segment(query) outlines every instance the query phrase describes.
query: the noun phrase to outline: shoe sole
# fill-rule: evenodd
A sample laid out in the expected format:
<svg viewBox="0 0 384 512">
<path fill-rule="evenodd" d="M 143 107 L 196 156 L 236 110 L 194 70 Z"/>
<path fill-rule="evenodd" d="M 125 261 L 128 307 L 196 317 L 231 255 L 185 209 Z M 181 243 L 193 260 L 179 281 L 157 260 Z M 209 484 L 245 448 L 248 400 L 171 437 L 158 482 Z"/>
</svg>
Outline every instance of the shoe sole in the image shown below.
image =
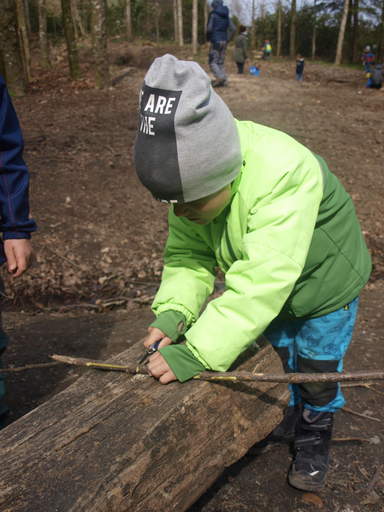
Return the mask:
<svg viewBox="0 0 384 512">
<path fill-rule="evenodd" d="M 326 483 L 326 477 L 322 482 L 318 483 L 315 483 L 310 481 L 306 482 L 304 482 L 302 478 L 299 476 L 292 475 L 291 470 L 288 475 L 288 483 L 293 487 L 300 490 L 307 491 L 319 491 L 323 489 L 325 487 Z"/>
</svg>

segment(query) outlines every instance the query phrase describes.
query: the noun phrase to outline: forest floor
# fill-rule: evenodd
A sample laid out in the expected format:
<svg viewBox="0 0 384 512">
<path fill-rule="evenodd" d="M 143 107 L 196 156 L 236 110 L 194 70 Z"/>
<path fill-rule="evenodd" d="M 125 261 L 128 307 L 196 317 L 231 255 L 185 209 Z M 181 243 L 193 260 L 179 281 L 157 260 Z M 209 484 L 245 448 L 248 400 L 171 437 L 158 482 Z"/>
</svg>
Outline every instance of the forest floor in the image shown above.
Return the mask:
<svg viewBox="0 0 384 512">
<path fill-rule="evenodd" d="M 9 299 L 3 302 L 3 325 L 11 340 L 3 359 L 5 367 L 48 362 L 52 353 L 99 359 L 105 359 L 124 350 L 144 336 L 153 316 L 149 307 L 161 277 L 162 253 L 167 234 L 167 206 L 156 202 L 138 181 L 133 165 L 133 146 L 137 123 L 138 99 L 141 82 L 154 58 L 168 52 L 184 59 L 191 59 L 190 48 L 158 47 L 152 44 L 130 44 L 117 40 L 108 42 L 113 87 L 103 92 L 94 88 L 90 47 L 85 44 L 80 49 L 82 80 L 70 82 L 64 47 L 52 49 L 52 70 L 40 70 L 35 66 L 28 96 L 13 100 L 25 138 L 24 156 L 31 173 L 31 213 L 39 227 L 33 238 L 35 263 L 26 276 L 14 282 L 9 279 L 6 269 L 2 269 Z M 382 310 L 384 285 L 383 194 L 384 92 L 366 89 L 364 71 L 307 62 L 302 83 L 295 81 L 295 62 L 281 60 L 261 63 L 260 77 L 238 75 L 229 54 L 226 63 L 230 86 L 217 90 L 236 118 L 253 121 L 284 131 L 323 157 L 353 198 L 374 265 L 371 279 L 361 295 L 357 322 L 351 347 L 345 359 L 345 370 L 383 369 L 384 364 L 384 314 Z M 227 469 L 211 488 L 191 507 L 190 512 L 221 511 L 302 511 L 320 509 L 337 512 L 384 511 L 384 475 L 382 471 L 384 435 L 384 382 L 344 388 L 348 412 L 337 413 L 327 487 L 315 495 L 290 488 L 286 480 L 290 462 L 290 446 L 286 443 L 259 457 L 245 457 Z M 65 366 L 6 375 L 7 393 L 5 402 L 11 409 L 10 424 L 74 382 L 83 371 Z M 195 60 L 209 73 L 207 50 L 203 48 Z"/>
</svg>

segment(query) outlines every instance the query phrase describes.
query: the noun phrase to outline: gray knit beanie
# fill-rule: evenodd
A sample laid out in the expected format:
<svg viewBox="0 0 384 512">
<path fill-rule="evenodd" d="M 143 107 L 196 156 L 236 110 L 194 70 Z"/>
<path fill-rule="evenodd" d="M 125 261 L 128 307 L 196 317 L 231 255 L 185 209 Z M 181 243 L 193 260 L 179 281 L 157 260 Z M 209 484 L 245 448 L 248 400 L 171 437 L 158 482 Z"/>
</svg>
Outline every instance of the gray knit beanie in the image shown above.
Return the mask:
<svg viewBox="0 0 384 512">
<path fill-rule="evenodd" d="M 163 202 L 178 203 L 190 202 L 207 196 L 220 190 L 235 179 L 240 172 L 242 161 L 240 138 L 233 116 L 223 101 L 212 88 L 209 77 L 195 61 L 179 61 L 176 57 L 167 54 L 155 60 L 144 79 L 140 93 L 138 128 L 134 148 L 134 161 L 137 174 L 142 183 L 156 199 Z"/>
<path fill-rule="evenodd" d="M 222 6 L 223 4 L 223 0 L 213 0 L 211 3 L 211 7 L 214 9 L 219 6 Z"/>
</svg>

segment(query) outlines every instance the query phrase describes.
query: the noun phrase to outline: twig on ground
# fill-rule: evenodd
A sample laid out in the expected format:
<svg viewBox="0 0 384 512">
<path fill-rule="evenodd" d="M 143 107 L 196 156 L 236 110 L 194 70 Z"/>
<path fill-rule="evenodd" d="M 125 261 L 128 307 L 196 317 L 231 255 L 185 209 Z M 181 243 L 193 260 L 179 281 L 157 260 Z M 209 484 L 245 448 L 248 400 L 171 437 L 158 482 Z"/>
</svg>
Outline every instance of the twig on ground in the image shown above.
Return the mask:
<svg viewBox="0 0 384 512">
<path fill-rule="evenodd" d="M 54 254 L 58 257 L 62 259 L 71 265 L 79 269 L 80 270 L 82 270 L 80 266 L 75 263 L 64 256 L 58 253 L 50 247 L 47 245 L 43 246 L 48 249 Z"/>
<path fill-rule="evenodd" d="M 349 387 L 366 387 L 375 383 L 373 381 L 369 381 L 367 382 L 346 382 L 341 384 L 340 386 L 344 388 Z"/>
<path fill-rule="evenodd" d="M 368 419 L 379 422 L 381 422 L 381 420 L 370 416 L 365 414 L 359 413 L 356 412 L 351 410 L 344 407 L 342 407 L 341 410 L 348 413 L 358 416 L 363 418 Z"/>
<path fill-rule="evenodd" d="M 371 481 L 366 490 L 367 493 L 369 493 L 372 489 L 376 482 L 384 466 L 384 464 L 379 464 L 373 477 Z"/>
<path fill-rule="evenodd" d="M 332 442 L 346 442 L 351 441 L 366 442 L 371 444 L 371 440 L 370 439 L 354 437 L 347 437 L 343 438 L 332 438 Z"/>
</svg>

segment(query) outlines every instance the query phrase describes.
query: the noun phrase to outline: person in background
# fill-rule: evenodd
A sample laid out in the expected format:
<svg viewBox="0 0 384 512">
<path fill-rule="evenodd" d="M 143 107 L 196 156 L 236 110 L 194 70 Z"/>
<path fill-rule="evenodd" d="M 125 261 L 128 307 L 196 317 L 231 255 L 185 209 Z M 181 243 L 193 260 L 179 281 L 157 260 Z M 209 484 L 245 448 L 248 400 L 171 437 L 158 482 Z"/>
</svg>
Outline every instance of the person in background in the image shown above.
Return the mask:
<svg viewBox="0 0 384 512">
<path fill-rule="evenodd" d="M 239 34 L 236 39 L 235 44 L 235 49 L 233 50 L 232 59 L 236 62 L 238 69 L 238 74 L 243 74 L 244 67 L 244 63 L 249 63 L 249 60 L 247 52 L 247 42 L 248 40 L 246 27 L 243 25 L 239 25 Z"/>
<path fill-rule="evenodd" d="M 382 86 L 382 84 L 384 73 L 383 67 L 381 63 L 378 63 L 370 73 L 370 82 L 369 87 L 371 88 L 380 89 Z"/>
<path fill-rule="evenodd" d="M 22 157 L 23 147 L 23 140 L 19 122 L 5 83 L 0 74 L 0 217 L 0 230 L 3 234 L 0 244 L 0 265 L 7 262 L 8 270 L 14 278 L 21 276 L 31 265 L 33 261 L 33 252 L 30 240 L 32 232 L 38 229 L 33 219 L 29 217 L 29 175 L 27 167 Z M 0 373 L 0 429 L 4 428 L 9 411 L 8 407 L 1 405 L 5 390 L 3 373 Z M 0 358 L 8 345 L 8 338 L 3 330 L 0 315 Z M 5 296 L 3 281 L 0 276 L 0 294 Z M 0 360 L 0 369 L 3 367 Z"/>
<path fill-rule="evenodd" d="M 165 264 L 160 287 L 152 305 L 156 318 L 143 345 L 147 348 L 160 340 L 159 350 L 149 357 L 148 369 L 163 385 L 175 380 L 183 382 L 205 370 L 225 371 L 263 332 L 281 358 L 285 372 L 318 373 L 341 372 L 345 354 L 350 343 L 357 312 L 358 296 L 371 274 L 371 260 L 351 198 L 323 159 L 284 133 L 252 122 L 235 120 L 224 102 L 211 86 L 209 77 L 196 62 L 180 61 L 175 56 L 165 55 L 155 60 L 145 76 L 139 98 L 139 122 L 134 148 L 134 162 L 138 178 L 157 200 L 169 205 L 169 234 L 164 253 Z M 288 478 L 291 485 L 303 490 L 314 491 L 325 487 L 334 415 L 345 403 L 339 383 L 291 384 L 291 397 L 283 423 L 273 435 L 253 447 L 252 453 L 261 453 L 269 449 L 296 426 L 294 456 Z M 226 289 L 222 296 L 210 301 L 202 313 L 206 300 L 213 291 L 217 266 L 225 273 Z"/>
<path fill-rule="evenodd" d="M 206 40 L 211 42 L 209 57 L 210 68 L 216 79 L 213 81 L 212 86 L 215 87 L 228 86 L 228 81 L 224 65 L 225 53 L 227 44 L 233 37 L 236 29 L 232 21 L 229 17 L 229 8 L 223 5 L 223 0 L 213 0 L 211 4 L 211 12 L 208 21 L 206 31 Z"/>
<path fill-rule="evenodd" d="M 298 54 L 296 58 L 296 75 L 297 81 L 302 82 L 303 73 L 305 64 L 304 58 L 302 58 L 301 54 Z"/>
<path fill-rule="evenodd" d="M 366 73 L 370 73 L 370 68 L 371 64 L 373 64 L 375 58 L 373 53 L 371 52 L 371 48 L 368 44 L 365 49 L 365 51 L 362 56 L 361 59 L 365 64 L 365 67 Z"/>
<path fill-rule="evenodd" d="M 267 38 L 264 43 L 264 49 L 262 59 L 264 60 L 266 55 L 268 61 L 269 59 L 270 61 L 270 56 L 272 48 L 271 47 L 270 41 Z"/>
</svg>

